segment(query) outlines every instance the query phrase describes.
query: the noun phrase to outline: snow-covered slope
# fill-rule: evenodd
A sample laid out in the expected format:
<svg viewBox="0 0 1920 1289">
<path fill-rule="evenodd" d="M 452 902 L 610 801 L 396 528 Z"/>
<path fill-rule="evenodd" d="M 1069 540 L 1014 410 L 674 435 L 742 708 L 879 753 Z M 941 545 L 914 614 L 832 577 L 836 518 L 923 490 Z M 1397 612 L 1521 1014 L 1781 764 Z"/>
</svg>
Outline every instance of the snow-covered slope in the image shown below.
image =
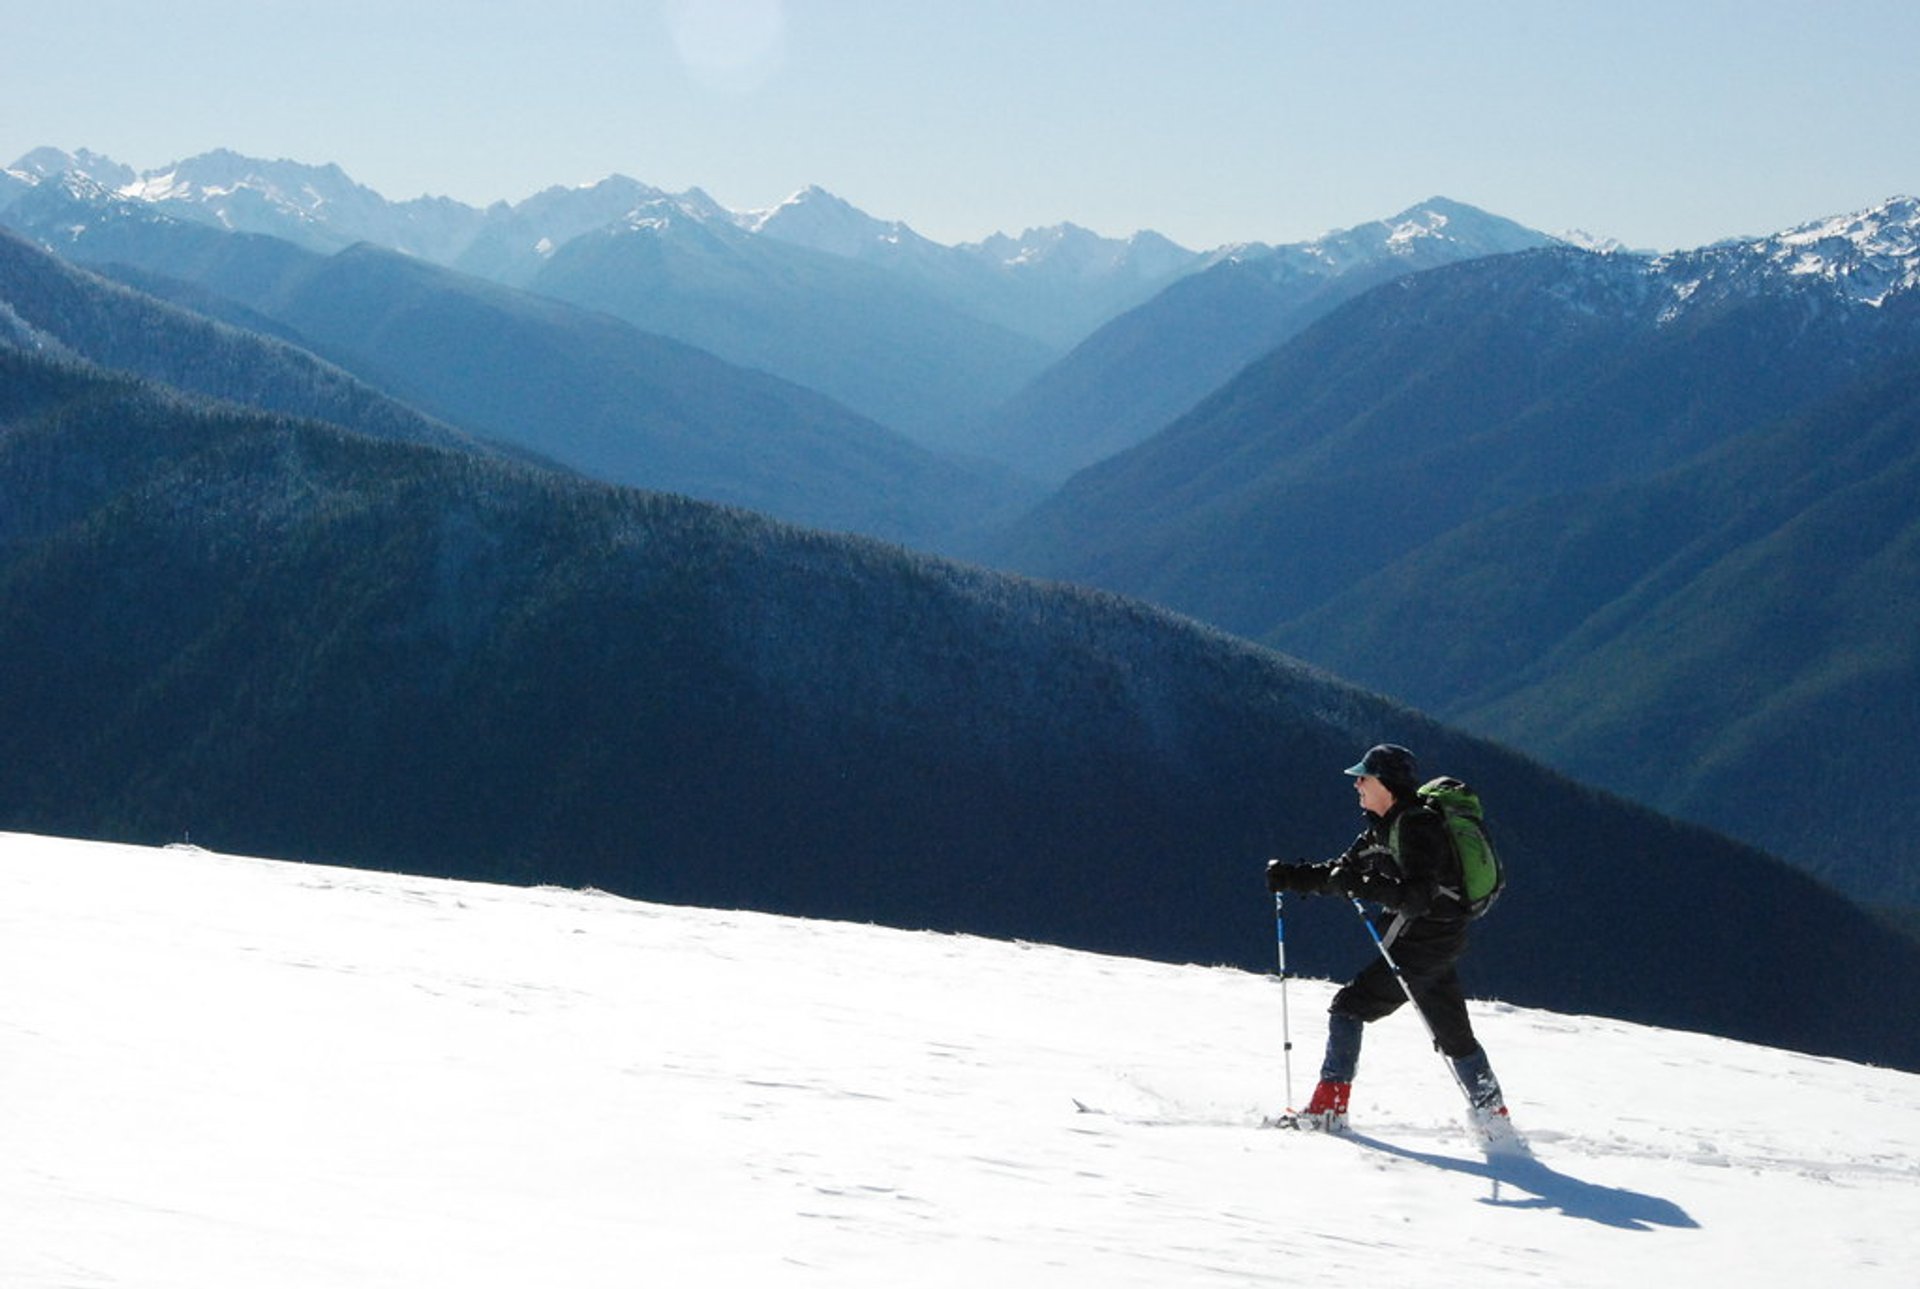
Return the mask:
<svg viewBox="0 0 1920 1289">
<path fill-rule="evenodd" d="M 1478 1004 L 1475 1012 L 1537 1157 L 1489 1161 L 1468 1143 L 1447 1077 L 1411 1016 L 1373 1027 L 1348 1140 L 1257 1128 L 1284 1100 L 1279 985 L 1232 970 L 1147 964 L 1029 945 L 632 903 L 589 892 L 499 888 L 218 856 L 0 835 L 0 1282 L 12 1287 L 569 1286 L 717 1283 L 852 1285 L 1662 1285 L 1699 1273 L 1743 1286 L 1920 1284 L 1920 1077 L 1632 1025 Z M 1289 987 L 1296 1095 L 1309 1080 L 1329 985 L 1300 978 Z"/>
<path fill-rule="evenodd" d="M 1671 298 L 1661 317 L 1668 321 L 1703 303 L 1777 290 L 1781 280 L 1826 284 L 1845 302 L 1877 308 L 1920 286 L 1920 199 L 1898 195 L 1871 208 L 1818 220 L 1763 238 L 1727 242 L 1649 260 L 1649 272 Z"/>
</svg>

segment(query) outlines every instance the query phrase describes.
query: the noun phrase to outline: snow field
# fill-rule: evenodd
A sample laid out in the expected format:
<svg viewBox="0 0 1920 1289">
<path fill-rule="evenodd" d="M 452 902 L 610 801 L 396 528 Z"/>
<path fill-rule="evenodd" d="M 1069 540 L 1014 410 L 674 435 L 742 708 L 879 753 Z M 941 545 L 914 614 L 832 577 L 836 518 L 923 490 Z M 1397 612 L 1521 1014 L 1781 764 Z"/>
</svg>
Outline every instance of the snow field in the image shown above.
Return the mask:
<svg viewBox="0 0 1920 1289">
<path fill-rule="evenodd" d="M 1920 1077 L 1607 1020 L 1476 1003 L 1475 1018 L 1537 1157 L 1488 1160 L 1468 1140 L 1451 1080 L 1411 1014 L 1370 1026 L 1348 1140 L 1257 1128 L 1284 1105 L 1278 982 L 1233 970 L 1171 966 L 964 937 L 635 903 L 591 892 L 514 889 L 220 856 L 0 834 L 0 1285 L 38 1287 L 613 1286 L 689 1283 L 736 1273 L 789 1285 L 1218 1285 L 1371 1283 L 1661 1286 L 1708 1273 L 1766 1286 L 1920 1284 Z M 1297 978 L 1289 986 L 1295 1101 L 1312 1086 L 1331 984 Z"/>
</svg>

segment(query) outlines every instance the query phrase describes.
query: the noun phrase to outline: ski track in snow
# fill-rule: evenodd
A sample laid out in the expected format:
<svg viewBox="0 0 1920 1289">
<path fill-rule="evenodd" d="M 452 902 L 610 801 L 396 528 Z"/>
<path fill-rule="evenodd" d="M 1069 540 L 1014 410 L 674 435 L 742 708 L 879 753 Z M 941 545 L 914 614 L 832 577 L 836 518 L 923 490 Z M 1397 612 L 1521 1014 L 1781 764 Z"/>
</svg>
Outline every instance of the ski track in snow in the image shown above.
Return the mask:
<svg viewBox="0 0 1920 1289">
<path fill-rule="evenodd" d="M 1285 1105 L 1277 982 L 1238 971 L 1145 963 L 1040 946 L 625 901 L 593 892 L 508 888 L 0 833 L 0 1285 L 25 1289 L 562 1285 L 577 1289 L 751 1277 L 779 1284 L 1207 1286 L 1321 1284 L 1656 1286 L 1706 1275 L 1750 1285 L 1920 1285 L 1920 1076 L 1601 1019 L 1475 1003 L 1475 1016 L 1534 1156 L 1487 1156 L 1471 1144 L 1451 1081 L 1411 1015 L 1370 1026 L 1348 1137 L 1258 1128 Z M 1311 1087 L 1330 984 L 1292 980 L 1293 1099 Z"/>
</svg>

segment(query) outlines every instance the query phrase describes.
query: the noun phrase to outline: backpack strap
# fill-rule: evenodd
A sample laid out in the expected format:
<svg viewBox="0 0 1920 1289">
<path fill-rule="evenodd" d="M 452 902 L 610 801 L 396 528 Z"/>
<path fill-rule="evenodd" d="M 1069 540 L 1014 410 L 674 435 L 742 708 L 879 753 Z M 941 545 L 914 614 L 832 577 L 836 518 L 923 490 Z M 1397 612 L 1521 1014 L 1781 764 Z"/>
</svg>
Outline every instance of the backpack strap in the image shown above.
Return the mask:
<svg viewBox="0 0 1920 1289">
<path fill-rule="evenodd" d="M 1389 826 L 1387 846 L 1403 880 L 1408 873 L 1400 855 L 1400 830 L 1405 817 L 1415 809 L 1425 810 L 1438 820 L 1445 840 L 1447 852 L 1453 859 L 1453 867 L 1457 870 L 1459 866 L 1458 848 L 1444 811 L 1426 802 L 1422 801 L 1394 818 Z M 1462 911 L 1468 908 L 1468 902 L 1461 887 L 1446 884 L 1436 879 L 1434 883 L 1435 894 L 1451 899 Z M 1390 947 L 1392 938 L 1403 928 L 1404 918 L 1396 914 L 1396 919 L 1384 940 Z"/>
<path fill-rule="evenodd" d="M 1390 823 L 1384 849 L 1391 858 L 1399 877 L 1404 879 L 1406 875 L 1405 865 L 1401 858 L 1400 845 L 1400 833 L 1407 811 L 1404 811 L 1394 817 Z"/>
</svg>

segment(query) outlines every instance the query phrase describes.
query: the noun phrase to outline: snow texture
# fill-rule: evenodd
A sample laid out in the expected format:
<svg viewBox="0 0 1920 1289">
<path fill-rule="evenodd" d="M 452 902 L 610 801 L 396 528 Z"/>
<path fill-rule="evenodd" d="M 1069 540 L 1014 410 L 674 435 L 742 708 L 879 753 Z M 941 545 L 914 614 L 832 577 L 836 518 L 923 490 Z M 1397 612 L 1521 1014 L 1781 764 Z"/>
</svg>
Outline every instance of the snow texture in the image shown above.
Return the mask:
<svg viewBox="0 0 1920 1289">
<path fill-rule="evenodd" d="M 1488 1159 L 1469 1142 L 1452 1084 L 1410 1015 L 1371 1027 L 1348 1139 L 1256 1127 L 1284 1104 L 1278 982 L 1233 970 L 1151 964 L 1025 944 L 635 903 L 591 892 L 505 888 L 221 856 L 0 835 L 0 1283 L 18 1289 L 601 1285 L 751 1283 L 789 1285 L 1664 1285 L 1688 1275 L 1753 1286 L 1920 1285 L 1920 1077 L 1686 1034 L 1478 1002 L 1474 1015 L 1536 1156 Z M 1330 985 L 1301 978 L 1289 984 L 1295 1099 L 1304 1099 Z M 1249 935 L 1272 934 L 1253 900 Z"/>
<path fill-rule="evenodd" d="M 1890 297 L 1920 286 L 1920 201 L 1900 196 L 1866 211 L 1813 222 L 1755 245 L 1754 250 L 1791 275 L 1825 279 L 1838 285 L 1851 298 L 1877 307 Z"/>
</svg>

